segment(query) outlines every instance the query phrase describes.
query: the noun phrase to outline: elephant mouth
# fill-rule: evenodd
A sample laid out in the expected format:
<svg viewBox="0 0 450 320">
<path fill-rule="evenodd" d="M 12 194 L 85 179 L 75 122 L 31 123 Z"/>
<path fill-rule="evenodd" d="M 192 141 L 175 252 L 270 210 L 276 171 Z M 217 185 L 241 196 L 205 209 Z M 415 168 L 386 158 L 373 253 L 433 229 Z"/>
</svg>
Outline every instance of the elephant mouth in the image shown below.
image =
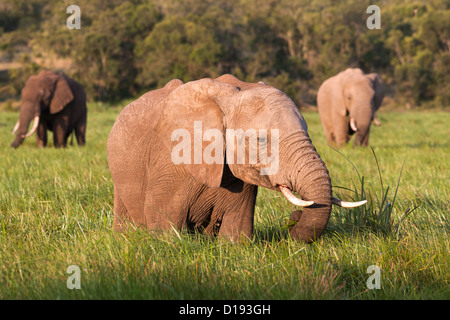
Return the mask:
<svg viewBox="0 0 450 320">
<path fill-rule="evenodd" d="M 286 199 L 293 204 L 300 207 L 306 207 L 310 206 L 314 204 L 314 201 L 306 201 L 301 199 L 294 195 L 290 188 L 284 185 L 278 185 L 278 187 Z M 353 202 L 343 201 L 337 198 L 333 197 L 331 197 L 331 202 L 332 204 L 340 207 L 349 208 L 353 208 L 361 206 L 368 202 L 366 201 L 368 200 L 357 201 L 359 202 Z"/>
</svg>

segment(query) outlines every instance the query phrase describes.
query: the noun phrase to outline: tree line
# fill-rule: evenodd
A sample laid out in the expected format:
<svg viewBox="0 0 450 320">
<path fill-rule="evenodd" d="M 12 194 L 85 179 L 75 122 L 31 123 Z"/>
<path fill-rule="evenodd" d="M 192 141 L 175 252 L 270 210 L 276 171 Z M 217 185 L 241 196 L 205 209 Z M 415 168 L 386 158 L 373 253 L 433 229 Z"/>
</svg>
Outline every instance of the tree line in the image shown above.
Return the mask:
<svg viewBox="0 0 450 320">
<path fill-rule="evenodd" d="M 361 67 L 366 73 L 375 72 L 381 74 L 387 87 L 387 94 L 398 104 L 422 108 L 450 106 L 450 2 L 439 0 L 364 1 L 358 0 L 337 1 L 327 0 L 147 0 L 79 0 L 75 3 L 53 0 L 20 0 L 12 2 L 0 0 L 0 61 L 17 61 L 22 67 L 9 69 L 5 91 L 17 96 L 28 76 L 44 68 L 61 69 L 84 85 L 90 100 L 111 101 L 134 97 L 142 93 L 162 86 L 171 79 L 176 78 L 186 81 L 230 73 L 245 81 L 256 82 L 261 80 L 283 90 L 299 105 L 315 105 L 316 91 L 325 79 L 349 67 Z M 71 4 L 77 4 L 81 10 L 81 29 L 68 29 L 66 8 Z M 381 29 L 368 29 L 366 22 L 370 15 L 365 12 L 371 3 L 381 8 Z"/>
</svg>

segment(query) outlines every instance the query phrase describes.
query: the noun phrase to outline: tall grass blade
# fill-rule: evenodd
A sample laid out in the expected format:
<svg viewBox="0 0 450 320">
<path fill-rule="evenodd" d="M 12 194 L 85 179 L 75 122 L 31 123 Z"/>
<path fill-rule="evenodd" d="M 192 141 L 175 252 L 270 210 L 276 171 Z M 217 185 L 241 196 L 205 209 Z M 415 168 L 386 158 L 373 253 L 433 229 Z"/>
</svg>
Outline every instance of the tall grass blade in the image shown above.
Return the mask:
<svg viewBox="0 0 450 320">
<path fill-rule="evenodd" d="M 352 165 L 356 172 L 360 181 L 361 181 L 361 177 L 357 168 L 356 165 L 354 165 L 352 161 L 349 159 L 343 154 L 338 150 L 337 149 L 332 147 L 333 146 L 328 146 L 332 149 L 338 153 Z"/>
</svg>

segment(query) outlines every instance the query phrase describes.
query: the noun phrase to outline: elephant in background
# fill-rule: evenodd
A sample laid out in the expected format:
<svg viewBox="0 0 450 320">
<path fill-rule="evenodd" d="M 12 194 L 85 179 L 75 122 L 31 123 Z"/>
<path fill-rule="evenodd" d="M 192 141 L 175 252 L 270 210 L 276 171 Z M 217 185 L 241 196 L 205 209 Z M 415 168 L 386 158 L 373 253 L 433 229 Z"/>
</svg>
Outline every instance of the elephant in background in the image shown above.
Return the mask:
<svg viewBox="0 0 450 320">
<path fill-rule="evenodd" d="M 354 146 L 364 146 L 368 146 L 370 128 L 372 120 L 377 125 L 381 125 L 376 117 L 376 111 L 380 108 L 384 95 L 384 87 L 380 76 L 376 73 L 364 74 L 362 70 L 358 68 L 350 68 L 330 78 L 323 82 L 318 91 L 317 98 L 317 105 L 323 128 L 329 145 L 344 146 L 350 139 L 351 135 L 355 134 L 354 142 Z"/>
<path fill-rule="evenodd" d="M 305 209 L 292 213 L 291 219 L 298 222 L 289 231 L 293 238 L 311 242 L 319 237 L 327 224 L 333 204 L 344 206 L 356 206 L 364 203 L 347 203 L 333 197 L 328 171 L 312 143 L 307 131 L 307 124 L 296 106 L 286 94 L 264 83 L 245 83 L 230 75 L 224 75 L 216 79 L 203 79 L 186 83 L 176 79 L 170 81 L 163 88 L 149 92 L 125 107 L 116 119 L 107 142 L 107 157 L 114 184 L 114 231 L 125 231 L 129 221 L 153 231 L 176 230 L 186 229 L 200 231 L 208 235 L 223 237 L 236 241 L 252 236 L 255 204 L 258 186 L 280 191 L 288 200 Z M 270 150 L 270 162 L 263 160 L 261 150 Z M 239 140 L 246 154 L 239 160 Z M 229 139 L 229 132 L 237 133 L 241 129 L 241 133 Z M 251 157 L 252 150 L 261 152 L 255 157 Z M 182 142 L 187 148 L 177 149 Z M 295 190 L 301 198 L 294 195 Z M 273 162 L 279 165 L 272 167 Z"/>
<path fill-rule="evenodd" d="M 84 89 L 79 83 L 63 74 L 45 70 L 36 75 L 31 76 L 27 81 L 21 95 L 21 104 L 19 118 L 12 133 L 17 135 L 11 145 L 14 149 L 21 145 L 25 138 L 36 132 L 36 139 L 38 147 L 45 147 L 47 144 L 47 130 L 53 131 L 54 146 L 57 148 L 62 147 L 66 147 L 68 137 L 74 130 L 79 147 L 85 145 L 85 139 L 87 118 L 86 95 Z M 30 124 L 33 119 L 33 124 L 32 129 L 27 133 Z"/>
</svg>

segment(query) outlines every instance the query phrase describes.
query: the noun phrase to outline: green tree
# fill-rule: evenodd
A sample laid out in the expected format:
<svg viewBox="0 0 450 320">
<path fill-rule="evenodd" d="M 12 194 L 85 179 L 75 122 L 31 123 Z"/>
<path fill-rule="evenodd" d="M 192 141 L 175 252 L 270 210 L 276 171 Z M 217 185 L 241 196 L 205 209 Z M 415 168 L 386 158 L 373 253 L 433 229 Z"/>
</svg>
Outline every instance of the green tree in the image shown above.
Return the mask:
<svg viewBox="0 0 450 320">
<path fill-rule="evenodd" d="M 135 96 L 140 93 L 162 86 L 172 78 L 179 78 L 185 81 L 231 73 L 244 80 L 254 82 L 262 80 L 283 90 L 300 106 L 303 102 L 314 105 L 317 89 L 325 79 L 349 67 L 360 67 L 366 72 L 381 73 L 390 92 L 398 103 L 424 108 L 433 106 L 444 107 L 450 105 L 450 2 L 438 0 L 361 1 L 357 0 L 336 1 L 328 0 L 135 0 L 78 0 L 77 4 L 81 9 L 81 30 L 69 30 L 66 26 L 68 3 L 55 0 L 22 0 L 14 1 L 0 0 L 0 61 L 14 60 L 21 63 L 22 70 L 9 70 L 9 78 L 0 77 L 0 84 L 19 87 L 29 73 L 55 65 L 81 82 L 87 90 L 90 100 L 112 100 Z M 381 7 L 381 30 L 369 30 L 366 25 L 367 15 L 366 10 L 371 3 Z M 62 59 L 64 63 L 55 64 Z"/>
<path fill-rule="evenodd" d="M 167 17 L 155 26 L 145 39 L 136 46 L 135 53 L 139 74 L 137 80 L 139 84 L 145 87 L 162 86 L 171 79 L 178 78 L 184 81 L 188 81 L 204 77 L 216 77 L 220 73 L 217 67 L 221 53 L 221 46 L 216 40 L 213 30 L 200 24 L 197 17 L 193 16 L 186 18 L 179 18 L 174 16 L 170 18 Z"/>
<path fill-rule="evenodd" d="M 65 21 L 68 17 L 64 10 L 54 8 L 56 19 L 49 19 L 45 27 L 46 32 L 41 33 L 35 40 L 35 50 L 43 52 L 49 48 L 61 56 L 71 59 L 73 69 L 68 71 L 84 85 L 91 99 L 106 100 L 112 100 L 127 96 L 134 95 L 138 92 L 139 88 L 135 81 L 137 71 L 134 62 L 134 48 L 152 29 L 155 24 L 161 17 L 158 10 L 148 1 L 142 1 L 124 2 L 120 1 L 112 2 L 98 0 L 92 2 L 84 0 L 79 5 L 82 10 L 81 30 L 68 30 L 65 26 Z"/>
</svg>

